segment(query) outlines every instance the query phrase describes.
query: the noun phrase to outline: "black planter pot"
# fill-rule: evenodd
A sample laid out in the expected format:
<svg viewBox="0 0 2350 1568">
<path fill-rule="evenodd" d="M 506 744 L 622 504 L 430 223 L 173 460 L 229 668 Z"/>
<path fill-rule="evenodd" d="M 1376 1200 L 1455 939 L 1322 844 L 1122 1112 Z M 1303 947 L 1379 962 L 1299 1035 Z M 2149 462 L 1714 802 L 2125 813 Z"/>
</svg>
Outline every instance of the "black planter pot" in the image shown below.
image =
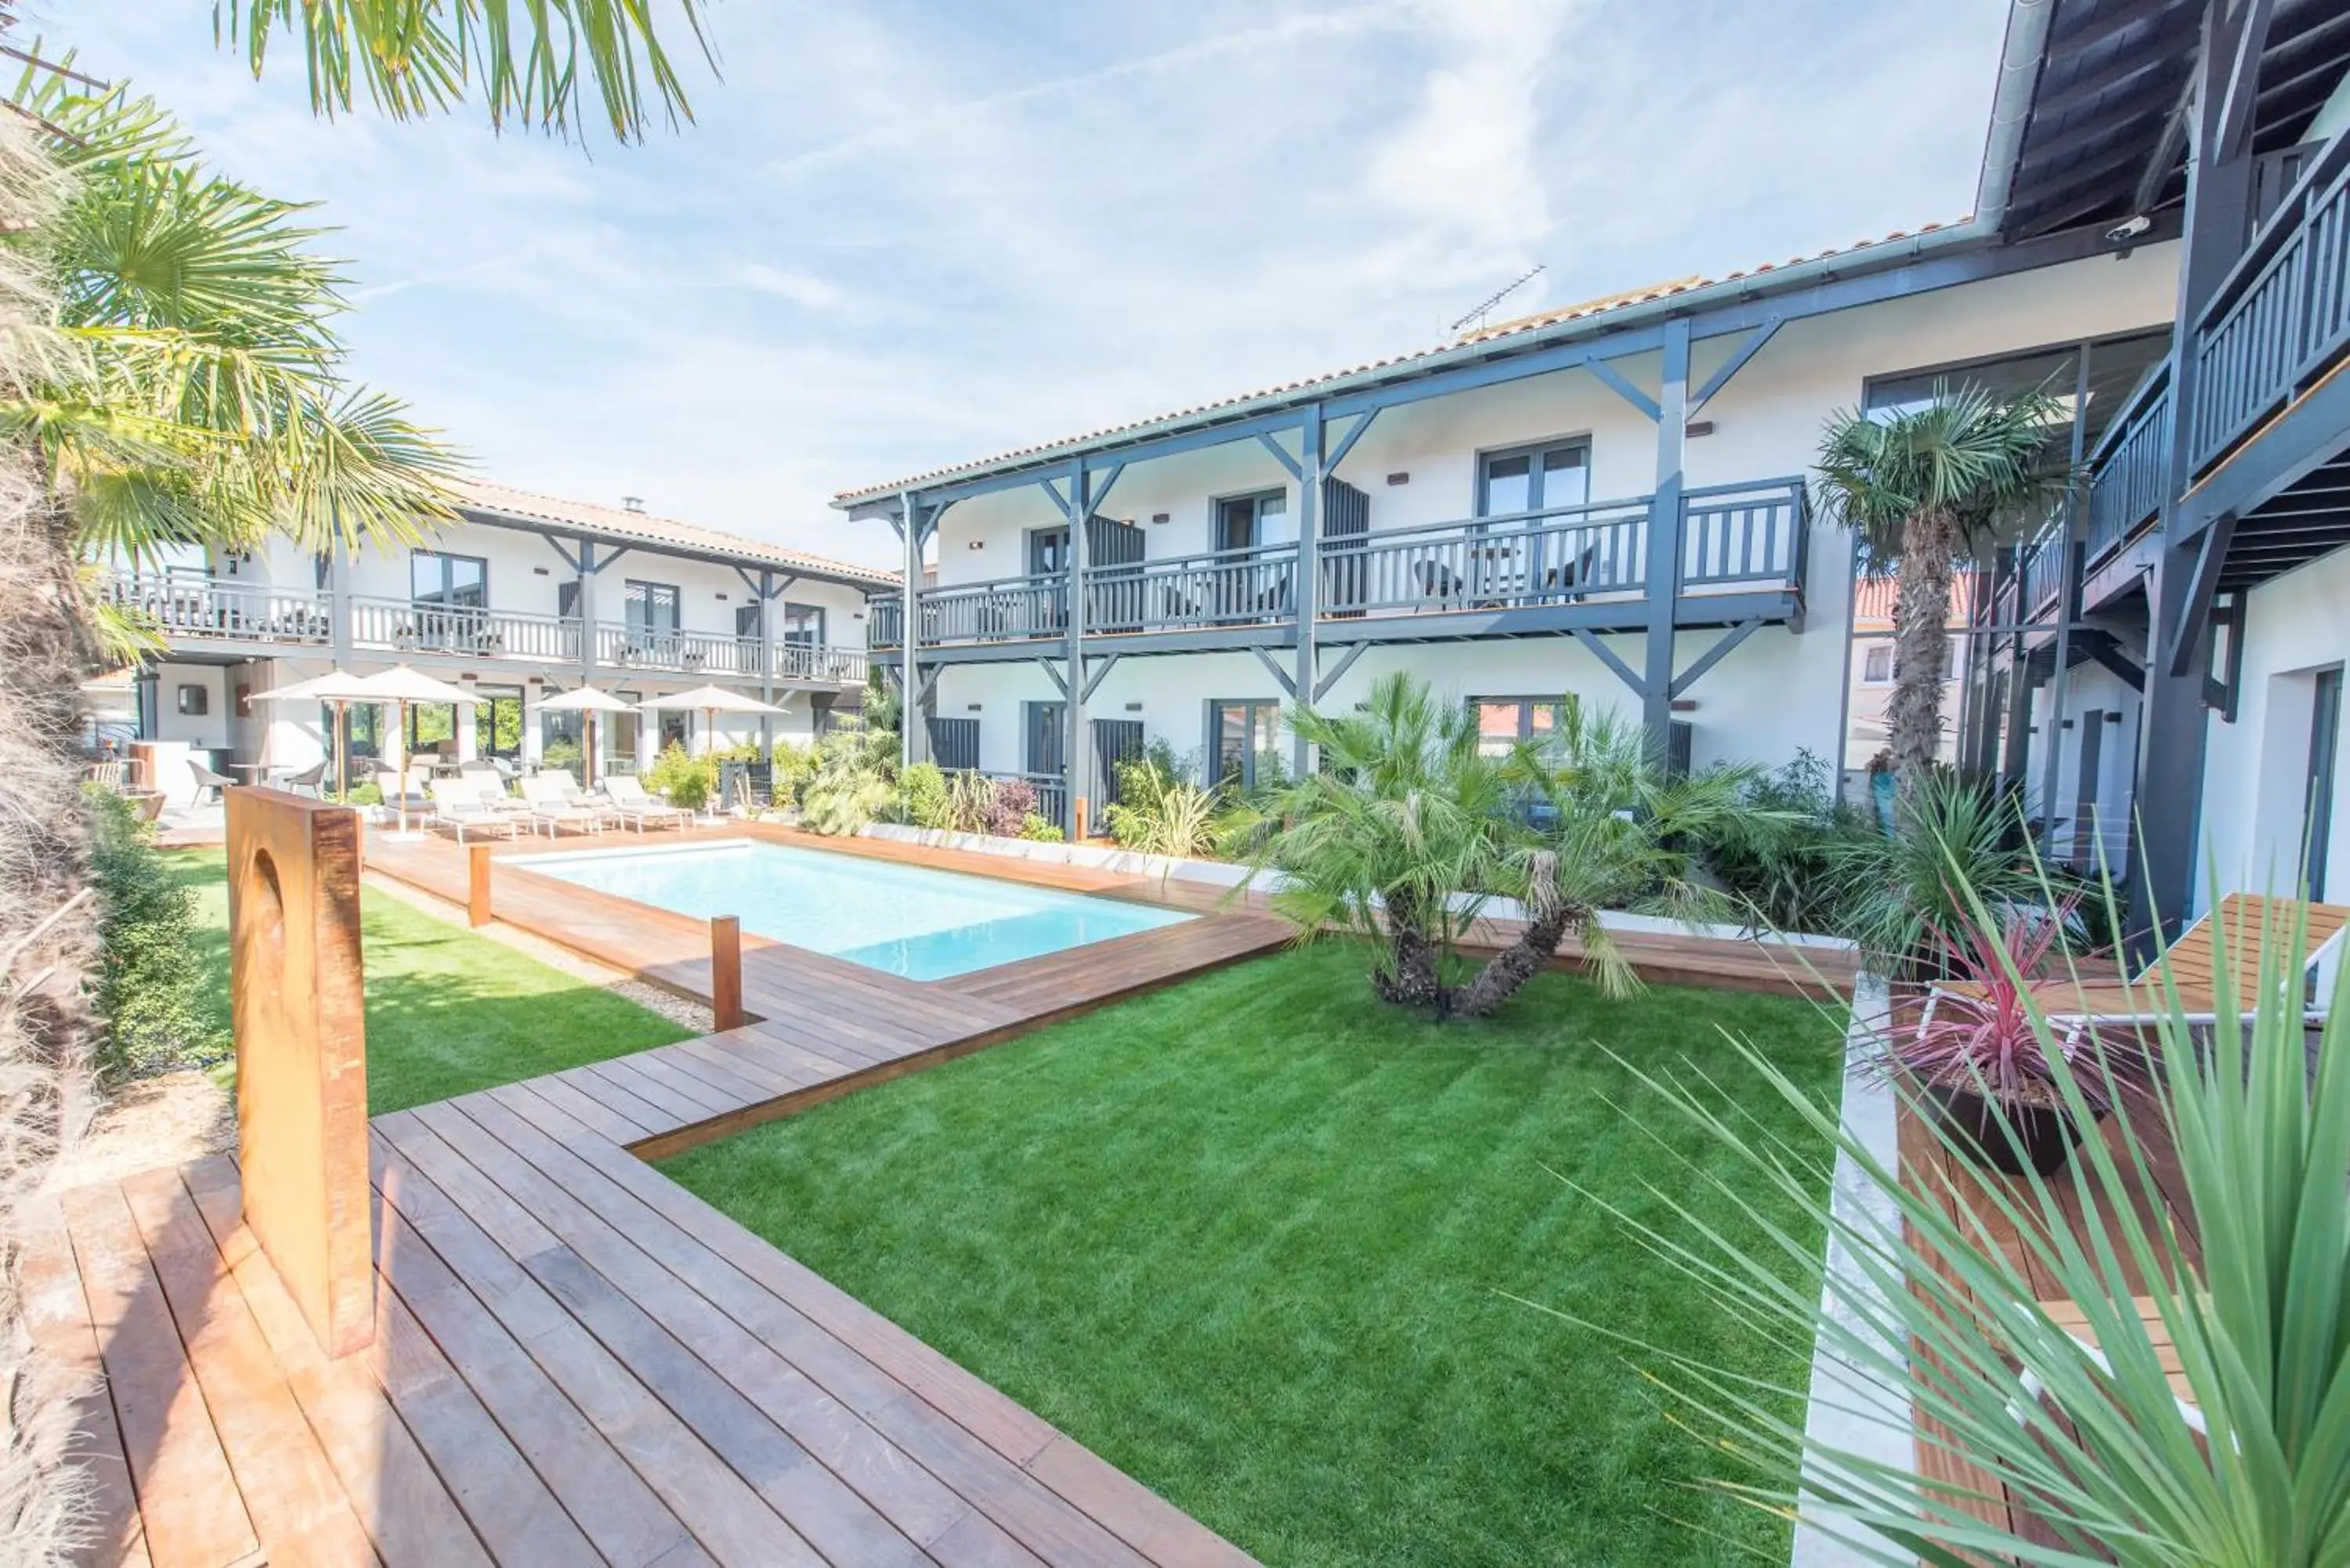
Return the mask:
<svg viewBox="0 0 2350 1568">
<path fill-rule="evenodd" d="M 2063 1168 L 2081 1137 L 2080 1130 L 2064 1108 L 2035 1106 L 1997 1106 L 1970 1088 L 1929 1084 L 1922 1096 L 1936 1118 L 1978 1162 L 2007 1174 L 2020 1176 L 2029 1170 L 2045 1178 Z"/>
</svg>

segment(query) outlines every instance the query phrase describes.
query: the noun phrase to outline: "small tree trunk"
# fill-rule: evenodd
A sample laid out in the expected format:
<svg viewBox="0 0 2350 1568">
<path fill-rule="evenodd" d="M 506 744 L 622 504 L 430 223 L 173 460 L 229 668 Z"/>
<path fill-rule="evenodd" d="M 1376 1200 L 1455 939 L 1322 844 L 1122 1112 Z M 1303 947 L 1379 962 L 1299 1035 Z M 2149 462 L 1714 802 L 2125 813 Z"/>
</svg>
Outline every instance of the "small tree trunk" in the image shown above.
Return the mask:
<svg viewBox="0 0 2350 1568">
<path fill-rule="evenodd" d="M 1945 509 L 1918 513 L 1905 525 L 1898 569 L 1895 644 L 1895 686 L 1888 711 L 1889 742 L 1900 792 L 1907 796 L 1938 762 L 1941 740 L 1941 703 L 1949 640 L 1947 626 L 1958 532 L 1956 519 Z"/>
<path fill-rule="evenodd" d="M 1559 899 L 1556 889 L 1555 857 L 1546 853 L 1535 857 L 1530 878 L 1527 921 L 1517 940 L 1491 958 L 1470 981 L 1451 991 L 1448 1016 L 1487 1017 L 1548 965 L 1567 927 L 1582 919 L 1586 912 Z"/>
<path fill-rule="evenodd" d="M 1438 945 L 1429 937 L 1416 903 L 1401 897 L 1388 899 L 1386 911 L 1392 972 L 1375 971 L 1372 981 L 1382 1001 L 1403 1005 L 1438 1007 L 1445 1001 Z"/>
</svg>

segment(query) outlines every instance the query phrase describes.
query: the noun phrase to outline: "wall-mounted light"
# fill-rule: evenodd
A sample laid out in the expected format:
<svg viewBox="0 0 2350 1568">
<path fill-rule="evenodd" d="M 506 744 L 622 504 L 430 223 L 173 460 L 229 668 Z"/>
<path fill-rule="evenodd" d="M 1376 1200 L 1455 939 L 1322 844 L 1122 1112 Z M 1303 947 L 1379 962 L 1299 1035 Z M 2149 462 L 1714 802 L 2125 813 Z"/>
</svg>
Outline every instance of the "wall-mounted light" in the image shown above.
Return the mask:
<svg viewBox="0 0 2350 1568">
<path fill-rule="evenodd" d="M 729 596 L 723 592 L 715 593 L 715 598 L 722 603 L 727 601 Z"/>
<path fill-rule="evenodd" d="M 1691 421 L 1685 425 L 1685 437 L 1691 439 L 1696 439 L 1709 436 L 1714 433 L 1716 427 L 1714 421 L 1707 420 Z"/>
<path fill-rule="evenodd" d="M 1130 712 L 1139 712 L 1143 711 L 1144 704 L 1139 700 L 1124 703 L 1124 711 Z"/>
<path fill-rule="evenodd" d="M 1150 520 L 1154 525 L 1168 524 L 1170 520 L 1170 514 L 1163 512 L 1153 514 Z"/>
<path fill-rule="evenodd" d="M 1392 487 L 1409 484 L 1410 476 L 1408 471 L 1398 471 L 1387 474 L 1385 478 L 1386 484 Z"/>
<path fill-rule="evenodd" d="M 550 569 L 544 566 L 534 566 L 532 570 L 534 575 L 541 576 L 546 576 L 550 575 Z"/>
<path fill-rule="evenodd" d="M 1692 712 L 1698 711 L 1698 702 L 1695 699 L 1673 699 L 1670 703 L 1670 711 L 1677 713 Z"/>
<path fill-rule="evenodd" d="M 974 552 L 983 550 L 985 546 L 985 540 L 982 538 L 973 538 L 968 542 L 967 548 Z"/>
<path fill-rule="evenodd" d="M 978 713 L 983 711 L 983 704 L 978 703 L 969 703 L 966 710 L 968 712 Z"/>
</svg>

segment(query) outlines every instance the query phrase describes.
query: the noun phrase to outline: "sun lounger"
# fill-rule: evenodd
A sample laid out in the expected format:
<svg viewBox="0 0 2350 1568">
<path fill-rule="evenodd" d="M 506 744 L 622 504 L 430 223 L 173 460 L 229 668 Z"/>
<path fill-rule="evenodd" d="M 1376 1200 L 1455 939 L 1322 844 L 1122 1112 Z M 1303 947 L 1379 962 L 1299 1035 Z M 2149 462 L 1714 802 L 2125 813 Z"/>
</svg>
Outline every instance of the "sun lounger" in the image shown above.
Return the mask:
<svg viewBox="0 0 2350 1568">
<path fill-rule="evenodd" d="M 522 807 L 532 826 L 544 828 L 551 838 L 564 829 L 585 833 L 600 832 L 605 817 L 593 808 L 573 803 L 567 781 L 559 775 L 541 774 L 521 780 Z"/>
<path fill-rule="evenodd" d="M 490 805 L 472 784 L 459 779 L 438 779 L 431 783 L 432 825 L 450 828 L 463 846 L 469 832 L 483 836 L 510 837 L 530 826 L 527 816 L 500 811 Z"/>
<path fill-rule="evenodd" d="M 674 826 L 681 831 L 691 820 L 692 813 L 655 799 L 645 792 L 640 783 L 631 775 L 615 774 L 605 779 L 603 785 L 607 799 L 622 818 L 641 832 L 649 826 Z"/>
</svg>

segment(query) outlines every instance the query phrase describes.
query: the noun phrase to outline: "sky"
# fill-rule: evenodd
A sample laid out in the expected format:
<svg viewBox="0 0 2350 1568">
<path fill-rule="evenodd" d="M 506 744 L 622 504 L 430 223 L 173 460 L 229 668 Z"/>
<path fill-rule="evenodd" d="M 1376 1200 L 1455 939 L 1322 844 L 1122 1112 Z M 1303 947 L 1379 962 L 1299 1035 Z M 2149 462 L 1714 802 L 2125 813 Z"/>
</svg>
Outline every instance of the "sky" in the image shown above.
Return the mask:
<svg viewBox="0 0 2350 1568">
<path fill-rule="evenodd" d="M 1537 264 L 1495 319 L 1670 278 L 1750 266 L 1963 215 L 1971 208 L 2008 0 L 993 0 L 983 5 L 886 0 L 713 0 L 718 72 L 688 67 L 693 123 L 629 148 L 493 131 L 478 109 L 421 123 L 312 116 L 296 50 L 281 51 L 257 83 L 238 56 L 216 49 L 205 0 L 20 0 L 20 30 L 172 108 L 219 169 L 276 197 L 317 202 L 353 306 L 342 322 L 353 378 L 402 397 L 498 482 L 611 504 L 639 495 L 650 510 L 848 559 L 889 564 L 895 545 L 881 523 L 848 523 L 825 504 L 835 493 L 1443 342 L 1454 319 Z"/>
</svg>

